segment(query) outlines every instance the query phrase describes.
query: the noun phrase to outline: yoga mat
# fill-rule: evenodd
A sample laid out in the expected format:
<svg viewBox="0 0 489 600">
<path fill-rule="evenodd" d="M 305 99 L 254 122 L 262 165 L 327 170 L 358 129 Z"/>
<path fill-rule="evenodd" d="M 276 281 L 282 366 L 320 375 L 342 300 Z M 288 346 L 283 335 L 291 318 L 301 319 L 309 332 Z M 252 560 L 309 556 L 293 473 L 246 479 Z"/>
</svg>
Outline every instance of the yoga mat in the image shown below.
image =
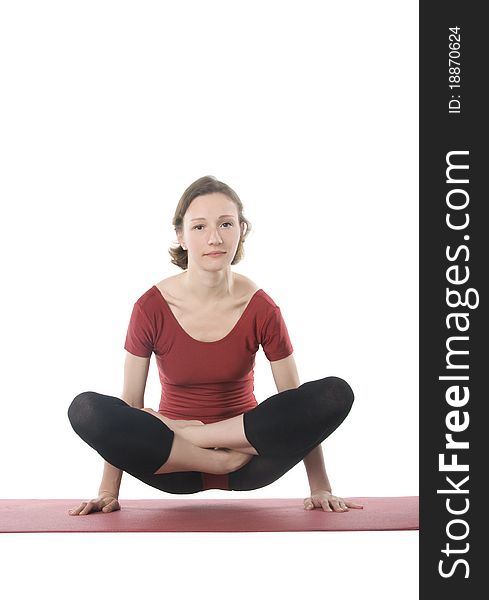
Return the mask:
<svg viewBox="0 0 489 600">
<path fill-rule="evenodd" d="M 118 499 L 122 510 L 111 513 L 97 513 L 73 516 L 68 514 L 68 510 L 80 504 L 79 499 L 0 499 L 0 533 L 63 532 L 216 532 L 343 531 L 414 530 L 419 529 L 419 496 L 406 496 L 401 497 L 355 497 L 347 499 L 364 505 L 364 509 L 351 509 L 345 513 L 326 512 L 321 509 L 304 510 L 302 498 L 230 499 Z"/>
</svg>

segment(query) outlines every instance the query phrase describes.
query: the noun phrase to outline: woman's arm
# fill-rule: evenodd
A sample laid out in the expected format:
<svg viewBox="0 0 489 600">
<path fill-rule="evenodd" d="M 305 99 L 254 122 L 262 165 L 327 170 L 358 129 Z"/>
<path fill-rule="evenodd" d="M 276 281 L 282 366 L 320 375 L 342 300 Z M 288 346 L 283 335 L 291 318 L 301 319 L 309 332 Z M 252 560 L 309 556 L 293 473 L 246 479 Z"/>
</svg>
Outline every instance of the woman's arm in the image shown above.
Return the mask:
<svg viewBox="0 0 489 600">
<path fill-rule="evenodd" d="M 270 361 L 271 369 L 278 392 L 279 392 L 289 389 L 294 389 L 301 386 L 295 360 L 292 353 L 287 357 L 277 361 Z"/>
<path fill-rule="evenodd" d="M 325 468 L 324 459 L 321 444 L 318 444 L 303 460 L 307 474 L 311 491 L 312 493 L 318 490 L 322 490 L 331 492 L 331 486 Z M 300 383 L 298 372 L 293 354 L 285 358 L 277 361 L 270 362 L 271 369 L 278 392 L 299 387 Z"/>
<path fill-rule="evenodd" d="M 144 396 L 150 362 L 150 358 L 145 358 L 134 355 L 126 351 L 126 357 L 124 367 L 124 378 L 123 389 L 121 397 L 127 404 L 136 408 L 144 408 Z M 115 497 L 118 497 L 123 471 L 104 460 L 104 468 L 102 480 L 99 487 L 99 494 L 106 491 Z"/>
<path fill-rule="evenodd" d="M 112 465 L 106 461 L 104 461 L 104 468 L 102 480 L 99 487 L 99 496 L 105 493 L 107 493 L 116 498 L 118 498 L 123 471 Z"/>
</svg>

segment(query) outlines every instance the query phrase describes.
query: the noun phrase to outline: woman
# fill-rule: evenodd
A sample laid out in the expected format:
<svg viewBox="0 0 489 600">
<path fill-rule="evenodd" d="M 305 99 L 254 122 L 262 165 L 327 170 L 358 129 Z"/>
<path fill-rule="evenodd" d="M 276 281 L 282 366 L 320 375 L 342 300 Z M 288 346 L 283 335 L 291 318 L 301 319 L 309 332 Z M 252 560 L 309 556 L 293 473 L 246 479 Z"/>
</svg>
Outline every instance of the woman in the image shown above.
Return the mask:
<svg viewBox="0 0 489 600">
<path fill-rule="evenodd" d="M 230 268 L 243 258 L 243 245 L 250 228 L 239 197 L 230 187 L 208 175 L 192 183 L 179 201 L 173 221 L 179 245 L 169 250 L 173 261 L 183 272 L 163 280 L 146 291 L 134 304 L 125 342 L 126 357 L 122 398 L 86 391 L 75 397 L 68 410 L 68 417 L 75 431 L 106 460 L 98 497 L 71 510 L 73 516 L 97 511 L 110 512 L 121 508 L 117 499 L 123 470 L 151 486 L 174 494 L 189 494 L 212 488 L 241 491 L 260 488 L 274 482 L 303 459 L 310 484 L 310 495 L 304 499 L 304 508 L 343 511 L 362 506 L 333 495 L 324 467 L 321 442 L 337 428 L 347 415 L 353 402 L 353 392 L 346 382 L 336 376 L 300 384 L 289 336 L 279 308 L 266 292 L 245 276 L 235 273 Z M 278 393 L 258 404 L 253 393 L 253 365 L 260 344 L 269 360 Z M 151 355 L 155 352 L 162 389 L 159 412 L 144 407 L 144 393 Z"/>
</svg>

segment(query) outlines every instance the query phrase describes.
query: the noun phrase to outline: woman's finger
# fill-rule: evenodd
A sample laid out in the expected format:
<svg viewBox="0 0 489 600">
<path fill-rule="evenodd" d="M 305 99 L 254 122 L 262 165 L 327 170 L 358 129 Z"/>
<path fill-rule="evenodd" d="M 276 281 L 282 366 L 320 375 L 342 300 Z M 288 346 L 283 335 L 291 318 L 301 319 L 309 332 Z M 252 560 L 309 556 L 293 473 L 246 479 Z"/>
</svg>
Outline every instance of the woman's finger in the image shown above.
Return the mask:
<svg viewBox="0 0 489 600">
<path fill-rule="evenodd" d="M 86 505 L 83 509 L 79 514 L 81 515 L 85 515 L 90 513 L 94 506 L 94 503 L 90 501 Z"/>
<path fill-rule="evenodd" d="M 110 501 L 103 507 L 102 511 L 105 512 L 111 512 L 115 509 L 117 500 L 114 499 Z"/>
<path fill-rule="evenodd" d="M 86 503 L 84 502 L 77 507 L 69 511 L 69 514 L 74 515 L 78 515 L 83 508 L 85 507 Z"/>
<path fill-rule="evenodd" d="M 345 501 L 346 505 L 350 508 L 363 509 L 363 505 L 355 503 L 356 502 L 349 501 Z"/>
<path fill-rule="evenodd" d="M 331 498 L 330 501 L 331 506 L 332 506 L 334 511 L 336 512 L 340 512 L 342 509 L 340 508 L 338 499 L 334 498 L 336 499 Z"/>
<path fill-rule="evenodd" d="M 322 500 L 320 501 L 322 509 L 327 512 L 332 512 L 332 510 L 328 501 L 329 500 Z"/>
</svg>

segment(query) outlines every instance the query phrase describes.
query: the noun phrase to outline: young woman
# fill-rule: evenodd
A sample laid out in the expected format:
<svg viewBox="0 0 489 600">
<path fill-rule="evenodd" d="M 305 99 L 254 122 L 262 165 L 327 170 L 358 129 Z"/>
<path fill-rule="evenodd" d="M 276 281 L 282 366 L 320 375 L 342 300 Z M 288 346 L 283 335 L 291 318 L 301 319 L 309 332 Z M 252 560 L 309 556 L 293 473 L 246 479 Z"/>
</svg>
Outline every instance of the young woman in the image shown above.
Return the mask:
<svg viewBox="0 0 489 600">
<path fill-rule="evenodd" d="M 150 288 L 134 304 L 125 341 L 126 355 L 122 398 L 87 391 L 75 397 L 68 410 L 68 417 L 75 432 L 106 460 L 98 497 L 69 510 L 73 516 L 98 511 L 109 512 L 120 509 L 118 497 L 123 470 L 149 485 L 172 494 L 189 494 L 212 488 L 241 491 L 261 488 L 274 482 L 303 459 L 310 484 L 310 495 L 304 499 L 304 508 L 343 511 L 362 506 L 333 495 L 324 466 L 321 444 L 344 420 L 351 408 L 355 396 L 345 380 L 332 376 L 300 385 L 291 342 L 280 309 L 265 291 L 245 276 L 233 272 L 230 267 L 242 259 L 250 224 L 244 216 L 242 204 L 234 189 L 210 176 L 199 178 L 189 186 L 178 203 L 173 222 L 179 245 L 169 250 L 172 260 L 183 272 L 165 279 Z M 260 344 L 270 364 L 278 393 L 258 404 L 253 393 L 253 369 Z M 152 352 L 156 357 L 162 390 L 159 412 L 144 407 L 144 392 Z"/>
</svg>

